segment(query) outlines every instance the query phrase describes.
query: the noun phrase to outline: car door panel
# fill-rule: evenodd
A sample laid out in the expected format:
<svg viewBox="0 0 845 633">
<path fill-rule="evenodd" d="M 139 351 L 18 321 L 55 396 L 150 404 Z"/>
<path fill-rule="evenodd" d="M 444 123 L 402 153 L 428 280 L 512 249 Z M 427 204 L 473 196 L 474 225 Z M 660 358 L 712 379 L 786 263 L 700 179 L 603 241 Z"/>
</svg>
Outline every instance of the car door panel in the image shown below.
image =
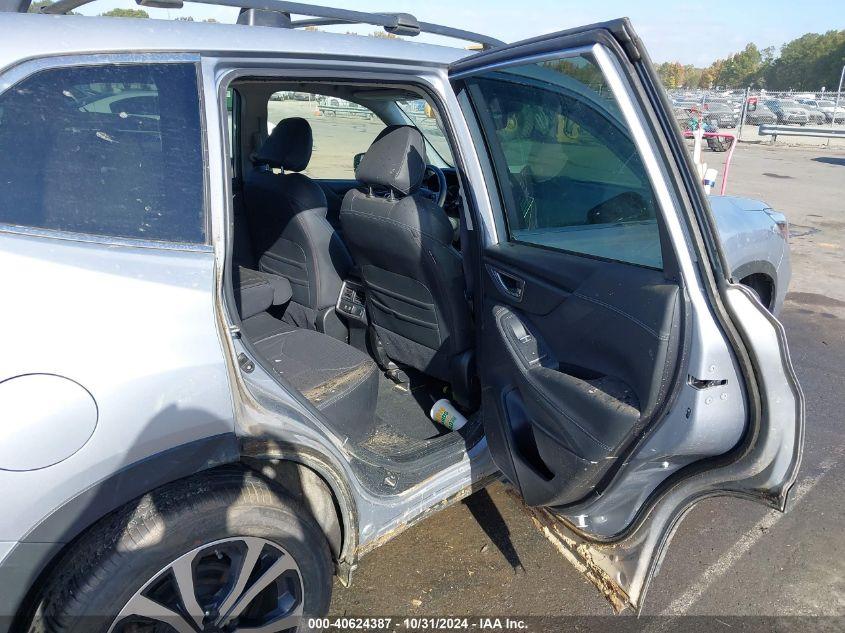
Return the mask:
<svg viewBox="0 0 845 633">
<path fill-rule="evenodd" d="M 781 325 L 743 290 L 729 282 L 715 227 L 649 58 L 627 19 L 540 37 L 459 61 L 452 70 L 451 78 L 480 156 L 495 231 L 484 233 L 479 248 L 480 296 L 475 300 L 481 335 L 479 362 L 485 430 L 493 459 L 530 508 L 543 533 L 619 608 L 639 606 L 678 522 L 698 500 L 715 495 L 741 495 L 783 509 L 800 461 L 803 432 L 803 398 L 791 366 Z M 593 143 L 606 144 L 610 161 L 590 159 Z M 588 135 L 579 137 L 565 132 L 574 120 Z M 649 214 L 631 214 L 638 207 L 651 207 Z"/>
<path fill-rule="evenodd" d="M 757 380 L 768 387 L 760 393 L 759 417 L 740 444 L 724 458 L 705 467 L 693 464 L 666 479 L 656 490 L 648 489 L 645 478 L 630 476 L 616 483 L 617 488 L 567 514 L 541 507 L 528 510 L 547 537 L 574 562 L 608 599 L 618 612 L 630 606 L 640 610 L 647 590 L 678 524 L 697 502 L 719 494 L 754 499 L 781 511 L 786 510 L 788 493 L 794 484 L 800 464 L 804 430 L 804 400 L 787 348 L 784 328 L 742 285 L 734 284 L 725 290 L 727 308 L 740 324 L 740 334 L 748 344 Z M 631 526 L 621 533 L 597 540 L 590 525 L 590 517 L 601 516 L 609 522 L 614 522 L 613 497 L 628 497 L 634 501 L 626 506 Z M 661 468 L 666 439 L 659 436 L 671 429 L 663 428 L 643 444 L 643 451 L 658 454 L 660 458 L 651 462 L 651 468 Z M 647 460 L 638 465 L 632 460 L 632 473 L 641 473 Z M 654 500 L 647 513 L 640 510 L 646 498 Z"/>
<path fill-rule="evenodd" d="M 484 311 L 493 315 L 494 326 L 487 329 L 480 354 L 484 367 L 500 367 L 485 387 L 507 396 L 496 403 L 497 415 L 485 417 L 499 437 L 504 436 L 517 455 L 514 474 L 528 503 L 532 505 L 564 505 L 584 497 L 610 468 L 628 439 L 640 430 L 640 423 L 658 406 L 667 375 L 671 375 L 677 348 L 679 302 L 678 285 L 663 281 L 664 273 L 510 243 L 488 249 L 485 256 Z M 512 297 L 496 278 L 501 271 L 524 283 L 520 298 Z M 631 299 L 632 293 L 641 299 L 635 304 Z"/>
</svg>

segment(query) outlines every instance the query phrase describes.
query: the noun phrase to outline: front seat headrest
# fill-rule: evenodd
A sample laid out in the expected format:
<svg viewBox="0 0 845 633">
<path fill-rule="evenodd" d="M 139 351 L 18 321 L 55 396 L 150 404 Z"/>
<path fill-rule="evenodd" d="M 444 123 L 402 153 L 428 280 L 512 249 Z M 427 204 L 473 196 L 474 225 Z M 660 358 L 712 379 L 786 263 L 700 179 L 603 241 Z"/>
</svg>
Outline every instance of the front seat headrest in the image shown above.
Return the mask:
<svg viewBox="0 0 845 633">
<path fill-rule="evenodd" d="M 307 120 L 297 117 L 283 119 L 277 124 L 269 136 L 257 151 L 253 158 L 254 163 L 290 171 L 300 172 L 306 168 L 311 158 L 313 145 L 312 129 Z"/>
<path fill-rule="evenodd" d="M 364 155 L 356 170 L 356 178 L 364 184 L 386 187 L 405 195 L 413 194 L 421 185 L 426 170 L 425 144 L 422 134 L 417 128 L 407 125 L 391 126 L 382 131 Z"/>
</svg>

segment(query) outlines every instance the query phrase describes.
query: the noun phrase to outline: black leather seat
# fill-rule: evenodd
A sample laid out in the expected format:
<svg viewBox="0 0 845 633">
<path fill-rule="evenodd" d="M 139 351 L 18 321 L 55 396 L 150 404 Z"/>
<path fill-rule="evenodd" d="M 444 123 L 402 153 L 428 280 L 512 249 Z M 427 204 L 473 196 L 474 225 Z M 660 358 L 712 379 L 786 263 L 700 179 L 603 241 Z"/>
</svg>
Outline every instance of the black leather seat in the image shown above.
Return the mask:
<svg viewBox="0 0 845 633">
<path fill-rule="evenodd" d="M 312 151 L 312 134 L 310 125 L 303 118 L 288 118 L 279 123 L 253 157 L 254 168 L 244 179 L 244 205 L 246 209 L 251 242 L 260 271 L 283 276 L 291 282 L 292 298 L 285 312 L 285 319 L 298 327 L 321 329 L 321 319 L 336 303 L 342 283 L 352 264 L 350 255 L 336 231 L 326 219 L 327 207 L 325 194 L 319 186 L 301 172 L 307 167 Z M 282 173 L 275 173 L 272 169 L 281 169 Z"/>
<path fill-rule="evenodd" d="M 473 339 L 460 254 L 452 247 L 453 227 L 444 210 L 418 192 L 426 169 L 425 146 L 420 132 L 412 126 L 398 126 L 378 136 L 360 162 L 355 174 L 364 187 L 349 191 L 343 200 L 340 216 L 344 239 L 352 254 L 366 289 L 365 301 L 370 322 L 388 357 L 397 363 L 408 366 L 450 383 L 456 400 L 467 405 L 471 396 Z"/>
</svg>

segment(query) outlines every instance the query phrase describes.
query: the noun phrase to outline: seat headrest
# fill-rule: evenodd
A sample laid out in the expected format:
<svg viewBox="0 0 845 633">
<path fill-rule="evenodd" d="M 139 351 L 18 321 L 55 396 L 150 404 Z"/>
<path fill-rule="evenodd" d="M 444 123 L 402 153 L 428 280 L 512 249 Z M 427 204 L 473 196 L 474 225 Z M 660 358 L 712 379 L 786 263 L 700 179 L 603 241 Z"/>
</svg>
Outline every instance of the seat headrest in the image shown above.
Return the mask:
<svg viewBox="0 0 845 633">
<path fill-rule="evenodd" d="M 384 129 L 376 138 L 361 160 L 356 170 L 357 179 L 367 185 L 382 186 L 406 195 L 412 194 L 420 187 L 425 173 L 426 165 L 425 143 L 422 135 L 418 129 L 409 125 L 395 125 Z"/>
<path fill-rule="evenodd" d="M 312 154 L 313 140 L 311 127 L 307 120 L 296 117 L 284 119 L 277 124 L 269 136 L 255 154 L 253 159 L 255 163 L 285 170 L 298 172 L 306 169 Z"/>
</svg>

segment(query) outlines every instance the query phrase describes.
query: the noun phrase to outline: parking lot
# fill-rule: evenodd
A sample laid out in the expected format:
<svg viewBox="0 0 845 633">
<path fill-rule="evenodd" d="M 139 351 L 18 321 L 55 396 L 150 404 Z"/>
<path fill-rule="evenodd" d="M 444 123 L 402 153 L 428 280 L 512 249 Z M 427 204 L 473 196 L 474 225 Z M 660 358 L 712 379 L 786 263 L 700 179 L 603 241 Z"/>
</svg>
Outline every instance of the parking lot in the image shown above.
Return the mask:
<svg viewBox="0 0 845 633">
<path fill-rule="evenodd" d="M 789 335 L 792 356 L 807 399 L 806 443 L 799 479 L 791 495 L 792 511 L 784 515 L 743 500 L 722 498 L 702 502 L 683 520 L 647 598 L 644 615 L 716 615 L 727 630 L 733 624 L 729 616 L 840 616 L 787 623 L 785 630 L 842 630 L 845 614 L 845 500 L 845 441 L 842 430 L 845 390 L 845 184 L 845 150 L 816 147 L 773 147 L 743 143 L 735 151 L 727 193 L 763 199 L 787 215 L 791 223 L 793 279 L 781 318 Z M 332 615 L 515 615 L 572 616 L 610 615 L 613 611 L 596 590 L 559 556 L 536 530 L 503 485 L 498 484 L 417 525 L 362 560 L 351 589 L 335 584 Z M 638 625 L 660 628 L 672 620 L 644 618 Z M 706 161 L 720 166 L 726 154 L 706 152 Z"/>
</svg>

